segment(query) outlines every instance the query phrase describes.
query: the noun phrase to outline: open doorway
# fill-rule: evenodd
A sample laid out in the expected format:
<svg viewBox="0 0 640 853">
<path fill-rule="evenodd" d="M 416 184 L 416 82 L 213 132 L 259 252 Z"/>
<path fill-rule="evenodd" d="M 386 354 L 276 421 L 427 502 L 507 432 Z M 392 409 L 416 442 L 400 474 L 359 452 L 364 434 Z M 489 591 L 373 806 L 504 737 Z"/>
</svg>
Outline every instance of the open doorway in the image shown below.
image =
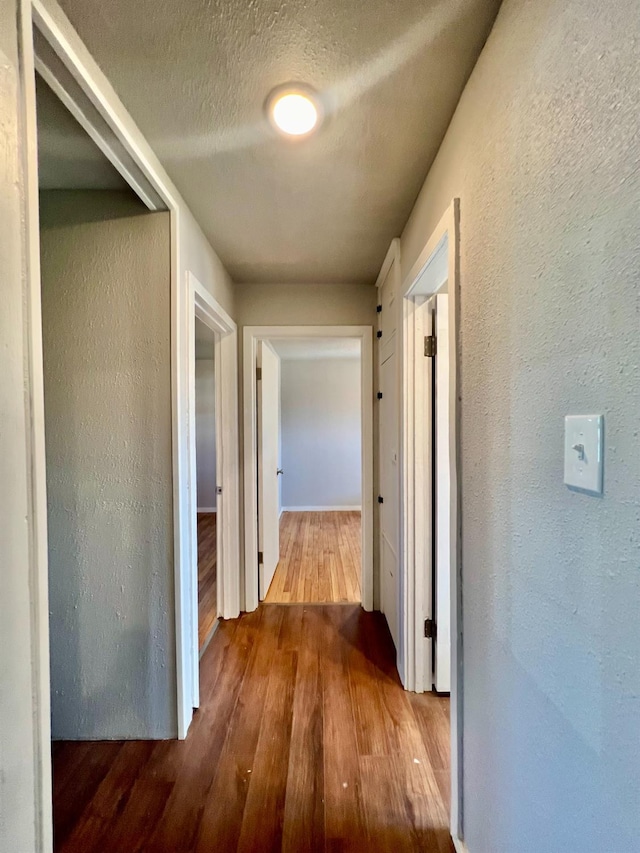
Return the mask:
<svg viewBox="0 0 640 853">
<path fill-rule="evenodd" d="M 257 466 L 260 599 L 268 603 L 357 603 L 361 602 L 362 470 L 361 344 L 359 338 L 273 338 L 259 342 L 257 383 L 258 453 Z"/>
<path fill-rule="evenodd" d="M 219 613 L 217 593 L 218 554 L 217 541 L 217 493 L 218 489 L 216 447 L 216 396 L 215 353 L 216 333 L 197 317 L 195 323 L 195 412 L 197 489 L 198 591 L 198 645 L 199 657 L 203 654 L 217 626 Z"/>
<path fill-rule="evenodd" d="M 48 532 L 52 736 L 54 740 L 54 781 L 74 741 L 168 738 L 176 735 L 176 716 L 173 638 L 166 614 L 173 597 L 173 520 L 171 443 L 170 216 L 168 211 L 151 212 L 108 161 L 42 78 L 37 76 L 40 241 Z M 56 801 L 53 819 L 60 825 Z M 67 790 L 78 796 L 70 779 Z"/>
<path fill-rule="evenodd" d="M 419 693 L 432 691 L 450 697 L 450 825 L 453 838 L 462 838 L 462 637 L 459 630 L 462 593 L 459 571 L 459 521 L 458 444 L 459 400 L 457 392 L 457 314 L 459 282 L 459 201 L 455 198 L 402 284 L 403 384 L 402 420 L 404 433 L 403 476 L 403 529 L 407 560 L 404 608 L 406 655 L 404 686 Z"/>
<path fill-rule="evenodd" d="M 244 327 L 245 464 L 245 609 L 254 610 L 260 601 L 289 603 L 296 602 L 361 602 L 365 609 L 373 609 L 373 516 L 372 327 L 312 327 Z"/>
</svg>

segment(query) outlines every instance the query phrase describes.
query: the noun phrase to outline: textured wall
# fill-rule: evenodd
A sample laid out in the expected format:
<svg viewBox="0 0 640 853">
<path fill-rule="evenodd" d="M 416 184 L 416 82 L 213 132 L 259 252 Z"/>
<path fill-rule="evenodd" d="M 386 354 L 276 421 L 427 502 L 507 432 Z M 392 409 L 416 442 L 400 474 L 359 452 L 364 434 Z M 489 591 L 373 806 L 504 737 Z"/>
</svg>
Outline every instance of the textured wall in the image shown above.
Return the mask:
<svg viewBox="0 0 640 853">
<path fill-rule="evenodd" d="M 640 16 L 637 0 L 604 5 L 594 0 L 506 0 L 402 238 L 403 267 L 406 274 L 453 196 L 461 198 L 461 331 L 463 587 L 465 663 L 464 691 L 464 783 L 465 837 L 471 853 L 617 853 L 640 849 L 640 450 L 638 423 L 640 408 L 640 136 Z M 563 484 L 563 415 L 603 411 L 606 421 L 604 498 L 573 494 Z"/>
<path fill-rule="evenodd" d="M 282 452 L 282 503 L 285 508 L 308 507 L 359 507 L 361 503 L 361 425 L 360 374 L 361 364 L 359 359 L 328 359 L 318 360 L 281 361 L 281 430 Z"/>
<path fill-rule="evenodd" d="M 352 284 L 260 284 L 250 283 L 236 285 L 236 308 L 239 325 L 373 325 L 375 321 L 376 290 L 372 285 Z"/>
<path fill-rule="evenodd" d="M 215 420 L 215 364 L 213 359 L 203 359 L 196 359 L 195 366 L 196 423 L 197 504 L 199 509 L 210 509 L 216 507 L 216 443 Z"/>
<path fill-rule="evenodd" d="M 41 195 L 41 235 L 47 473 L 49 514 L 49 552 L 53 735 L 59 738 L 156 738 L 176 735 L 173 575 L 170 359 L 170 317 L 169 214 L 149 214 L 129 192 L 52 192 Z"/>
</svg>

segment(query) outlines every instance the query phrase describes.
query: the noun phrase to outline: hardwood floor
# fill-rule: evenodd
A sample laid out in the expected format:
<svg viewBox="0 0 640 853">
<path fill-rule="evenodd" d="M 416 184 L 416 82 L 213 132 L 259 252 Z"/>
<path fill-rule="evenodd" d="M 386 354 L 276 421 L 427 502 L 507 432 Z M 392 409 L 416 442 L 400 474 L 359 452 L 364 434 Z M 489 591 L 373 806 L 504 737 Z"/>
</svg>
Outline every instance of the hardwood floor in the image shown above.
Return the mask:
<svg viewBox="0 0 640 853">
<path fill-rule="evenodd" d="M 280 560 L 265 600 L 269 603 L 339 603 L 361 601 L 361 512 L 285 512 L 282 516 L 280 526 Z"/>
<path fill-rule="evenodd" d="M 210 853 L 214 851 L 267 851 L 343 853 L 403 853 L 407 851 L 453 853 L 448 833 L 448 700 L 432 695 L 413 695 L 402 691 L 395 667 L 393 647 L 383 617 L 354 606 L 268 606 L 221 625 L 201 660 L 201 703 L 186 742 L 60 743 L 54 746 L 54 825 L 56 853 Z"/>
<path fill-rule="evenodd" d="M 198 513 L 197 524 L 198 548 L 198 633 L 199 647 L 201 650 L 210 635 L 217 618 L 217 562 L 216 513 Z"/>
</svg>

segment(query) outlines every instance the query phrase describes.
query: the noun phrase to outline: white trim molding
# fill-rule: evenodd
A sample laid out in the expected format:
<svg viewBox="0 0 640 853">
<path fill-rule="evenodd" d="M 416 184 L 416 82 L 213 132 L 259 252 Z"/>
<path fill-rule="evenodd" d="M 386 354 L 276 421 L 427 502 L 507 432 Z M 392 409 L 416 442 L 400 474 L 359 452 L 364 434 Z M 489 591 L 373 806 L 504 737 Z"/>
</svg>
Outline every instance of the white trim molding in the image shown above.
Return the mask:
<svg viewBox="0 0 640 853">
<path fill-rule="evenodd" d="M 451 837 L 456 853 L 470 853 L 470 852 L 466 844 L 459 837 L 452 835 Z"/>
<path fill-rule="evenodd" d="M 52 781 L 50 707 L 50 661 L 49 638 L 48 553 L 44 395 L 41 291 L 37 129 L 35 79 L 35 59 L 33 47 L 33 10 L 30 0 L 19 0 L 18 30 L 19 84 L 19 115 L 25 147 L 21 157 L 24 165 L 25 269 L 24 308 L 25 312 L 24 361 L 26 376 L 25 410 L 28 423 L 26 454 L 28 469 L 27 516 L 26 521 L 29 539 L 29 563 L 27 567 L 30 593 L 31 677 L 33 704 L 31 716 L 33 737 L 33 810 L 35 843 L 38 853 L 49 853 L 53 847 Z"/>
<path fill-rule="evenodd" d="M 216 514 L 217 512 L 217 507 L 197 507 L 197 513 L 200 514 Z"/>
<path fill-rule="evenodd" d="M 430 641 L 424 638 L 423 619 L 430 614 L 431 600 L 430 589 L 431 487 L 431 462 L 427 450 L 431 445 L 430 376 L 424 369 L 423 336 L 429 333 L 430 314 L 427 308 L 427 300 L 447 284 L 449 324 L 449 402 L 450 515 L 449 532 L 451 598 L 451 803 L 450 822 L 452 837 L 462 843 L 462 688 L 462 632 L 461 613 L 462 591 L 460 552 L 459 411 L 458 387 L 459 263 L 460 199 L 454 199 L 447 210 L 402 284 L 403 308 L 402 451 L 402 505 L 404 554 L 408 594 L 406 598 L 407 688 L 419 692 L 432 689 Z"/>
<path fill-rule="evenodd" d="M 198 588 L 196 422 L 195 361 L 195 320 L 200 320 L 215 333 L 215 389 L 217 505 L 217 558 L 218 572 L 217 595 L 217 615 L 226 618 L 236 618 L 240 611 L 240 547 L 239 482 L 238 409 L 237 328 L 235 323 L 193 274 L 188 271 L 186 284 L 187 302 L 187 326 L 186 347 L 179 352 L 178 374 L 182 376 L 186 373 L 186 394 L 178 399 L 178 420 L 186 425 L 187 447 L 187 466 L 180 468 L 179 483 L 180 532 L 189 556 L 188 561 L 181 561 L 179 571 L 181 609 L 176 614 L 178 643 L 185 673 L 190 672 L 190 684 L 183 684 L 184 694 L 192 696 L 192 708 L 199 707 Z"/>
<path fill-rule="evenodd" d="M 257 402 L 255 372 L 258 341 L 287 338 L 358 338 L 361 342 L 361 418 L 362 440 L 362 604 L 365 610 L 373 610 L 373 381 L 373 326 L 245 326 L 243 334 L 243 411 L 244 433 L 244 509 L 245 589 L 244 610 L 253 612 L 259 605 L 258 573 L 257 480 Z"/>
</svg>

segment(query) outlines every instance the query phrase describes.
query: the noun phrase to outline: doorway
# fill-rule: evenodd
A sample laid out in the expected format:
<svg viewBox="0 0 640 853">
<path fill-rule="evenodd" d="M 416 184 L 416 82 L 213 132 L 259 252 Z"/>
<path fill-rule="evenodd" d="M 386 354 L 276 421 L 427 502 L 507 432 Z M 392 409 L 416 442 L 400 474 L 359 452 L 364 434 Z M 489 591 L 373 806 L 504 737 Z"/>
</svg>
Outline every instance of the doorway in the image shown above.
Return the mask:
<svg viewBox="0 0 640 853">
<path fill-rule="evenodd" d="M 173 593 L 172 468 L 170 455 L 156 451 L 171 444 L 170 217 L 168 211 L 150 212 L 86 134 L 40 75 L 36 79 L 38 135 L 41 286 L 48 535 L 52 740 L 102 740 L 118 738 L 161 738 L 175 736 L 175 683 L 172 670 L 173 638 L 164 613 Z"/>
<path fill-rule="evenodd" d="M 406 654 L 405 687 L 420 693 L 431 691 L 450 694 L 451 811 L 450 823 L 453 839 L 462 839 L 462 637 L 459 630 L 462 594 L 459 555 L 459 518 L 458 443 L 459 401 L 457 391 L 457 321 L 459 278 L 459 200 L 455 198 L 402 284 L 402 411 L 403 439 L 402 478 L 403 534 L 406 554 L 405 639 Z"/>
<path fill-rule="evenodd" d="M 257 381 L 259 588 L 260 600 L 269 603 L 357 603 L 361 602 L 362 472 L 361 343 L 358 338 L 317 338 L 264 339 L 257 343 Z"/>
<path fill-rule="evenodd" d="M 246 327 L 244 331 L 245 469 L 245 576 L 246 610 L 254 610 L 262 599 L 271 602 L 361 601 L 365 609 L 373 609 L 373 558 L 372 327 Z"/>
<path fill-rule="evenodd" d="M 217 494 L 218 490 L 216 448 L 216 410 L 215 353 L 216 333 L 196 317 L 195 324 L 195 411 L 198 563 L 198 651 L 201 658 L 218 625 L 217 575 L 218 569 L 217 536 Z"/>
</svg>

